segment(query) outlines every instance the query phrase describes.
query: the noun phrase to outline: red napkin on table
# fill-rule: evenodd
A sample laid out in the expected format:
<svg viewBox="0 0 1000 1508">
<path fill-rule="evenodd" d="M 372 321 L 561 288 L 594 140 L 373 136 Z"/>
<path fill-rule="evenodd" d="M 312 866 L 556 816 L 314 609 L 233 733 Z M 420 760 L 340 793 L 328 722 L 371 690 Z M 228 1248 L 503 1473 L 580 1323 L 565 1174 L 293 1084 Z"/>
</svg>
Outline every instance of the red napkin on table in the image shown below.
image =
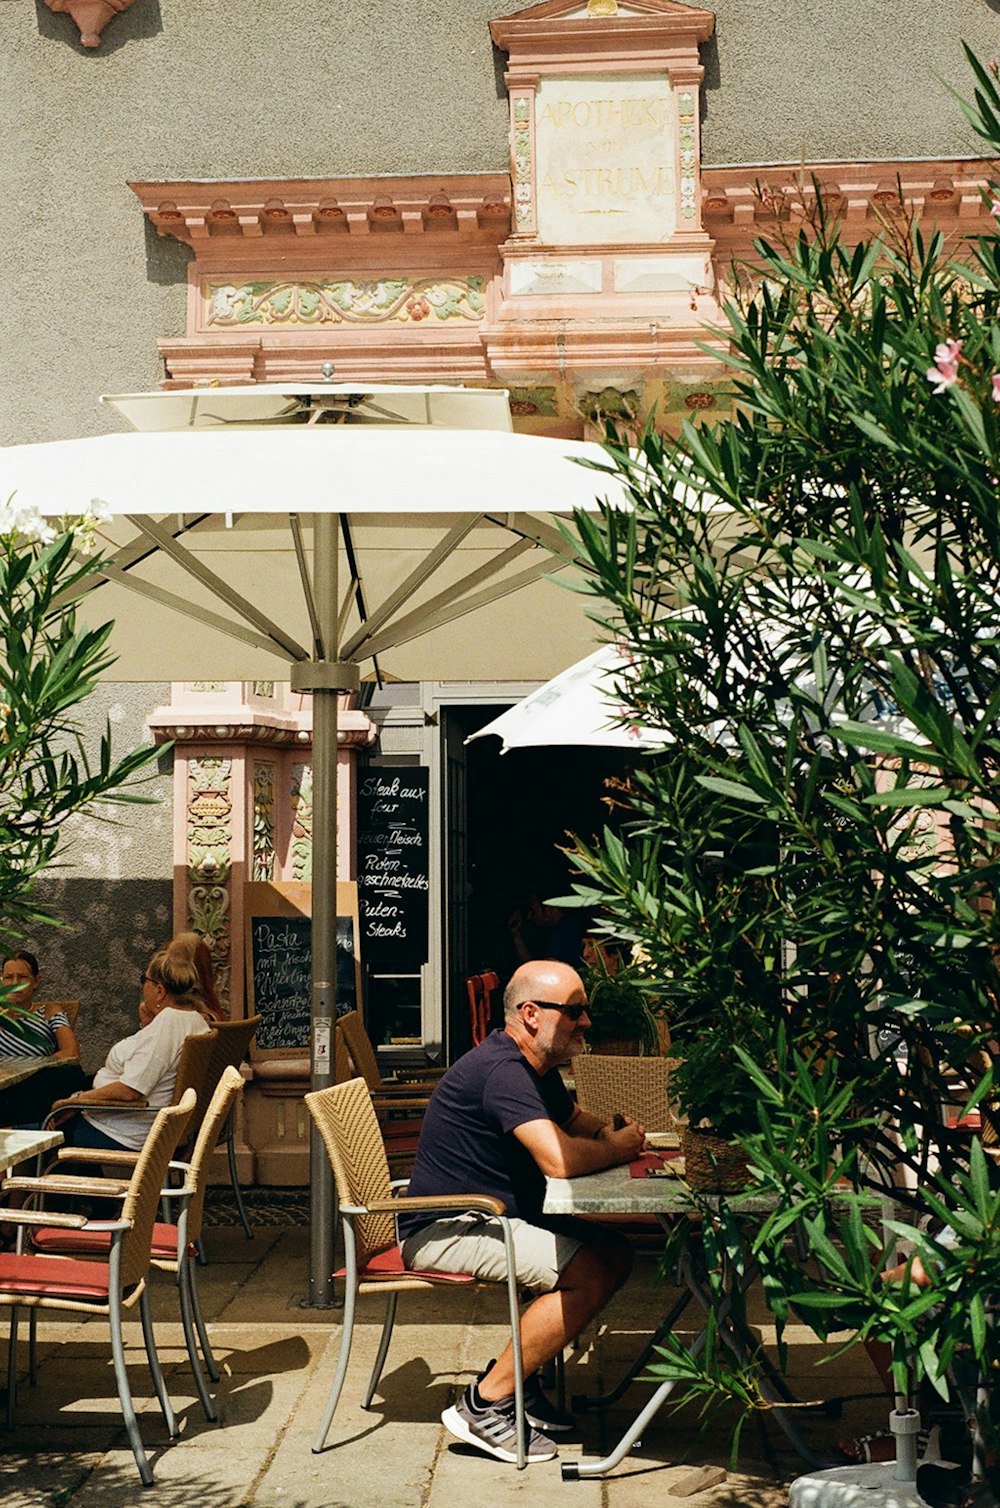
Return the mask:
<svg viewBox="0 0 1000 1508">
<path fill-rule="evenodd" d="M 660 1170 L 669 1162 L 680 1158 L 684 1155 L 678 1147 L 656 1151 L 651 1150 L 646 1152 L 629 1164 L 630 1176 L 634 1178 L 645 1178 L 649 1169 Z"/>
<path fill-rule="evenodd" d="M 664 1154 L 657 1152 L 647 1152 L 629 1163 L 629 1170 L 631 1178 L 646 1178 L 648 1169 L 662 1169 L 666 1160 Z"/>
</svg>

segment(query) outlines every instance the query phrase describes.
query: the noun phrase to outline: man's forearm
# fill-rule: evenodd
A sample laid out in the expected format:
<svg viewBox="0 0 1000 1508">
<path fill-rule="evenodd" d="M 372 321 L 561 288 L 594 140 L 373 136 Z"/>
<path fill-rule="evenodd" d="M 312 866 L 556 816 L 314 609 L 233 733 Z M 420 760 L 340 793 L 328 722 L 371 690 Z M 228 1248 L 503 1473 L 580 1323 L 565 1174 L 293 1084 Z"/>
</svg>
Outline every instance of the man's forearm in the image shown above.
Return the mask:
<svg viewBox="0 0 1000 1508">
<path fill-rule="evenodd" d="M 568 1136 L 595 1139 L 609 1123 L 599 1116 L 580 1107 L 576 1107 L 568 1122 L 561 1128 Z"/>
</svg>

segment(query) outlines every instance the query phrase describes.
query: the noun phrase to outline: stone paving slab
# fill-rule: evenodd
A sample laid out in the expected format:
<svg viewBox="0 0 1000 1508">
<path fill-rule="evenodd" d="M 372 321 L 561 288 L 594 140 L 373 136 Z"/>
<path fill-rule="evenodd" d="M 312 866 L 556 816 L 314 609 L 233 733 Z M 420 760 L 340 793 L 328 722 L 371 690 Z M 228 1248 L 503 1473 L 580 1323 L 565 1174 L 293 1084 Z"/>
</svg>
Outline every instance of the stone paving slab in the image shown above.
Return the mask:
<svg viewBox="0 0 1000 1508">
<path fill-rule="evenodd" d="M 304 1309 L 295 1301 L 306 1290 L 307 1232 L 263 1230 L 249 1243 L 238 1230 L 209 1231 L 210 1264 L 199 1271 L 200 1292 L 222 1378 L 213 1390 L 221 1422 L 207 1424 L 193 1388 L 172 1283 L 164 1274 L 155 1277 L 154 1321 L 168 1385 L 183 1432 L 170 1444 L 149 1385 L 138 1324 L 126 1325 L 127 1350 L 141 1427 L 156 1474 L 156 1492 L 143 1494 L 120 1419 L 104 1321 L 46 1320 L 42 1325 L 38 1388 L 21 1385 L 18 1428 L 0 1441 L 0 1508 L 130 1508 L 142 1501 L 164 1508 L 467 1508 L 559 1504 L 569 1508 L 634 1508 L 689 1503 L 699 1508 L 786 1508 L 789 1482 L 804 1470 L 771 1422 L 750 1421 L 737 1467 L 728 1460 L 729 1427 L 722 1420 L 700 1435 L 696 1408 L 660 1412 L 638 1448 L 607 1479 L 563 1483 L 557 1461 L 517 1472 L 453 1440 L 440 1423 L 440 1413 L 506 1341 L 505 1298 L 490 1291 L 401 1295 L 397 1325 L 383 1377 L 369 1412 L 360 1406 L 381 1329 L 382 1299 L 360 1300 L 350 1370 L 326 1451 L 311 1451 L 339 1351 L 341 1312 Z M 567 1392 L 600 1392 L 620 1377 L 669 1299 L 668 1291 L 654 1281 L 655 1263 L 645 1260 L 602 1324 L 567 1359 Z M 863 1351 L 821 1368 L 814 1363 L 828 1352 L 805 1331 L 789 1335 L 799 1386 L 807 1397 L 876 1386 Z M 629 1423 L 652 1384 L 638 1384 L 608 1415 L 583 1415 L 580 1437 L 561 1446 L 562 1455 L 603 1456 Z M 882 1404 L 849 1405 L 842 1424 L 815 1417 L 808 1425 L 810 1438 L 829 1443 L 847 1429 L 880 1423 Z M 727 1467 L 725 1483 L 684 1499 L 670 1493 L 695 1465 Z M 26 1348 L 21 1347 L 18 1371 L 26 1372 Z"/>
</svg>

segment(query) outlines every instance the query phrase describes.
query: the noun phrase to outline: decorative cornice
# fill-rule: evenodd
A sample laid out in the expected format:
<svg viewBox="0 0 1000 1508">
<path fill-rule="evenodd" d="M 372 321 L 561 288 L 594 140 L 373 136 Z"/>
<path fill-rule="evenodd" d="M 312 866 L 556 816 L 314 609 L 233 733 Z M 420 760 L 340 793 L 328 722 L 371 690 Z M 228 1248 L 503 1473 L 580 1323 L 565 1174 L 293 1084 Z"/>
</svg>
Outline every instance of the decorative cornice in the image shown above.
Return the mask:
<svg viewBox="0 0 1000 1508">
<path fill-rule="evenodd" d="M 311 742 L 311 733 L 307 730 L 297 730 L 273 727 L 252 723 L 242 723 L 201 725 L 188 722 L 166 723 L 159 723 L 151 729 L 155 743 L 202 744 L 245 743 L 253 745 L 284 746 L 308 746 Z"/>
<path fill-rule="evenodd" d="M 311 730 L 279 728 L 253 723 L 244 723 L 201 725 L 190 723 L 170 723 L 162 722 L 151 729 L 156 744 L 168 742 L 189 745 L 199 745 L 241 743 L 255 746 L 284 747 L 310 747 L 312 740 Z M 367 748 L 374 742 L 376 735 L 375 726 L 338 728 L 338 746 L 342 748 L 356 747 Z"/>
<path fill-rule="evenodd" d="M 239 241 L 257 242 L 256 255 L 261 258 L 260 238 L 268 238 L 275 256 L 312 241 L 406 237 L 438 244 L 456 241 L 495 246 L 509 234 L 511 194 L 507 174 L 464 174 L 421 177 L 134 182 L 130 185 L 159 234 L 173 237 L 193 247 L 200 255 L 214 247 L 230 255 Z"/>
<path fill-rule="evenodd" d="M 702 166 L 702 214 L 705 227 L 715 243 L 713 258 L 720 268 L 733 258 L 751 259 L 753 240 L 772 235 L 777 226 L 800 224 L 815 205 L 814 179 L 820 184 L 827 210 L 839 220 L 848 243 L 871 234 L 899 211 L 919 214 L 925 224 L 955 241 L 991 226 L 990 199 L 983 199 L 991 178 L 991 165 L 980 158 L 884 162 Z"/>
<path fill-rule="evenodd" d="M 577 60 L 592 59 L 599 44 L 602 57 L 618 66 L 632 63 L 648 68 L 678 49 L 696 48 L 713 34 L 716 19 L 712 12 L 669 0 L 632 0 L 607 13 L 587 12 L 579 0 L 547 0 L 489 23 L 491 35 L 497 46 L 510 54 L 512 62 L 529 59 L 547 67 L 559 62 L 571 67 Z"/>
<path fill-rule="evenodd" d="M 226 696 L 231 687 L 220 686 L 216 707 L 199 708 L 193 704 L 190 691 L 183 697 L 181 706 L 174 704 L 155 711 L 146 719 L 155 743 L 172 742 L 183 745 L 241 744 L 274 748 L 309 748 L 312 741 L 311 710 L 281 714 L 254 711 L 230 702 L 234 714 L 227 717 Z M 370 746 L 378 736 L 376 726 L 362 710 L 343 706 L 339 709 L 338 744 L 341 748 L 361 748 Z M 212 687 L 207 686 L 201 695 L 212 696 Z"/>
</svg>

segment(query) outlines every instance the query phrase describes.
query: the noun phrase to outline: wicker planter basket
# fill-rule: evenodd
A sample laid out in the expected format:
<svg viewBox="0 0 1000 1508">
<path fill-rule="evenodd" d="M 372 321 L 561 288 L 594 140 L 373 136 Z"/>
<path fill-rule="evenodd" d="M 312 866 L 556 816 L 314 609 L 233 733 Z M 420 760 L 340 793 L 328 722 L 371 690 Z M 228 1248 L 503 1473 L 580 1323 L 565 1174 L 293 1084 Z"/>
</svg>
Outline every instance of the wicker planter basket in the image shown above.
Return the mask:
<svg viewBox="0 0 1000 1508">
<path fill-rule="evenodd" d="M 685 1180 L 692 1187 L 702 1191 L 727 1193 L 736 1192 L 745 1187 L 749 1180 L 747 1156 L 741 1146 L 718 1135 L 710 1129 L 686 1126 L 681 1130 L 681 1147 L 685 1160 Z"/>
</svg>

